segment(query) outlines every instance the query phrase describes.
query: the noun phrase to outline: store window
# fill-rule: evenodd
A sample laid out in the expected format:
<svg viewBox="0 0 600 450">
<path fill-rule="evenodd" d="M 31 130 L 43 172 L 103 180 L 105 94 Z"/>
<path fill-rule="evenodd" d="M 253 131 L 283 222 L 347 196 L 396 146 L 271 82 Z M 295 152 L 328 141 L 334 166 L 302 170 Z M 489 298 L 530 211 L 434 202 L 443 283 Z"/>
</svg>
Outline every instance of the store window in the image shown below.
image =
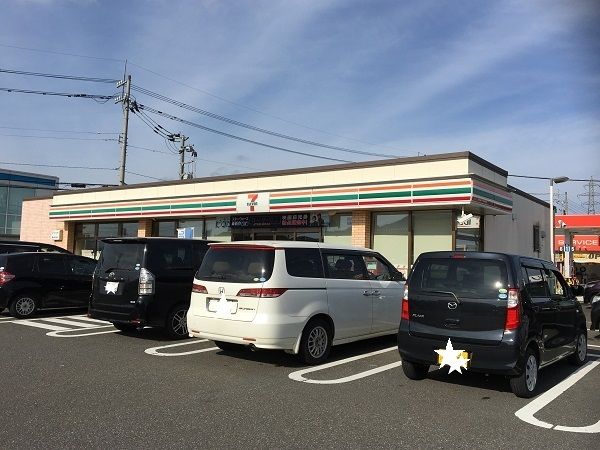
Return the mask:
<svg viewBox="0 0 600 450">
<path fill-rule="evenodd" d="M 330 244 L 343 245 L 352 245 L 352 214 L 329 214 L 329 224 L 323 228 L 323 242 Z"/>
<path fill-rule="evenodd" d="M 214 241 L 231 241 L 230 219 L 228 215 L 227 217 L 223 217 L 207 219 L 205 221 L 205 235 L 206 239 Z"/>
<path fill-rule="evenodd" d="M 111 237 L 135 237 L 138 233 L 138 222 L 110 222 L 106 223 L 77 223 L 75 227 L 75 254 L 98 259 L 103 246 L 101 239 Z"/>
<path fill-rule="evenodd" d="M 372 243 L 373 249 L 385 256 L 397 269 L 406 274 L 408 269 L 409 229 L 409 215 L 405 213 L 373 213 L 372 238 Z"/>
<path fill-rule="evenodd" d="M 422 253 L 430 251 L 452 251 L 452 211 L 416 211 L 412 213 L 413 221 L 413 243 L 414 247 L 413 262 Z"/>
<path fill-rule="evenodd" d="M 481 216 L 474 216 L 467 221 L 457 222 L 455 246 L 455 250 L 460 251 L 482 251 L 483 247 L 482 241 L 481 222 Z"/>
</svg>

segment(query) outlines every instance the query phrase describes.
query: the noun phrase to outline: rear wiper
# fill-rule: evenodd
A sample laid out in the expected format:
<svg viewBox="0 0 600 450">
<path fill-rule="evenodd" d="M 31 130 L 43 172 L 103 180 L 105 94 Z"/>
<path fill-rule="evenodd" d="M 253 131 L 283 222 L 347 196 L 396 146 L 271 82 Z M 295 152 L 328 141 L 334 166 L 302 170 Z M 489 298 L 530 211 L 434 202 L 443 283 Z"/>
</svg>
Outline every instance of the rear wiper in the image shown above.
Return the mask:
<svg viewBox="0 0 600 450">
<path fill-rule="evenodd" d="M 436 294 L 442 294 L 451 295 L 456 299 L 457 303 L 461 303 L 457 296 L 456 296 L 454 292 L 449 291 L 435 290 L 425 289 L 420 290 L 423 292 L 424 292 Z"/>
</svg>

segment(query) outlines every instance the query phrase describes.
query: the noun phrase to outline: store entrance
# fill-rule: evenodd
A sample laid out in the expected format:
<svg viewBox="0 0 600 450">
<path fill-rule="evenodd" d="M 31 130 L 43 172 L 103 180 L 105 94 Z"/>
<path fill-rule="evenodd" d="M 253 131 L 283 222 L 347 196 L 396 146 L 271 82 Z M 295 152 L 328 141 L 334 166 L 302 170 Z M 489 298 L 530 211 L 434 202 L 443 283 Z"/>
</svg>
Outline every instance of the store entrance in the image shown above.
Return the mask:
<svg viewBox="0 0 600 450">
<path fill-rule="evenodd" d="M 302 228 L 281 230 L 273 229 L 260 229 L 232 230 L 232 241 L 249 240 L 266 240 L 270 241 L 274 240 L 281 241 L 297 241 L 322 242 L 322 234 L 321 229 L 317 229 L 313 228 Z"/>
</svg>

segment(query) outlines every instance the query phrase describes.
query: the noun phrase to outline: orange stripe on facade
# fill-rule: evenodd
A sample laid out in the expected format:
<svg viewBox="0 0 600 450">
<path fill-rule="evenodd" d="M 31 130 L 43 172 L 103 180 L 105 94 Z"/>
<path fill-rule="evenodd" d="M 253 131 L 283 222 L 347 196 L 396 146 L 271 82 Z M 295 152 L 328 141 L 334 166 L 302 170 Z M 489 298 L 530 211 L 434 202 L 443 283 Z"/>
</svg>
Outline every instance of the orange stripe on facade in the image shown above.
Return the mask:
<svg viewBox="0 0 600 450">
<path fill-rule="evenodd" d="M 59 211 L 85 207 L 86 208 L 108 208 L 115 207 L 138 206 L 143 206 L 160 204 L 164 204 L 197 203 L 197 202 L 206 203 L 214 201 L 229 200 L 236 200 L 237 196 L 224 196 L 222 197 L 215 197 L 207 198 L 205 197 L 189 198 L 173 200 L 165 199 L 167 200 L 136 201 L 113 203 L 79 204 L 75 204 L 64 206 L 65 205 L 57 206 L 51 206 L 52 211 Z"/>
</svg>

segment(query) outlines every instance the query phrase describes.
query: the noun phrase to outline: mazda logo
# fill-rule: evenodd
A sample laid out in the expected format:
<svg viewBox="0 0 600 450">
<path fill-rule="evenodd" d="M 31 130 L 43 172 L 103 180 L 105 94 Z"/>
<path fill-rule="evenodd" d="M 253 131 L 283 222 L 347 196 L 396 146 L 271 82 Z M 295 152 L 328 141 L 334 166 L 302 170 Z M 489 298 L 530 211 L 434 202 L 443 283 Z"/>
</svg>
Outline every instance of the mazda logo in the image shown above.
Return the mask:
<svg viewBox="0 0 600 450">
<path fill-rule="evenodd" d="M 448 309 L 453 310 L 457 308 L 458 304 L 457 302 L 448 302 L 447 307 L 448 305 Z"/>
</svg>

